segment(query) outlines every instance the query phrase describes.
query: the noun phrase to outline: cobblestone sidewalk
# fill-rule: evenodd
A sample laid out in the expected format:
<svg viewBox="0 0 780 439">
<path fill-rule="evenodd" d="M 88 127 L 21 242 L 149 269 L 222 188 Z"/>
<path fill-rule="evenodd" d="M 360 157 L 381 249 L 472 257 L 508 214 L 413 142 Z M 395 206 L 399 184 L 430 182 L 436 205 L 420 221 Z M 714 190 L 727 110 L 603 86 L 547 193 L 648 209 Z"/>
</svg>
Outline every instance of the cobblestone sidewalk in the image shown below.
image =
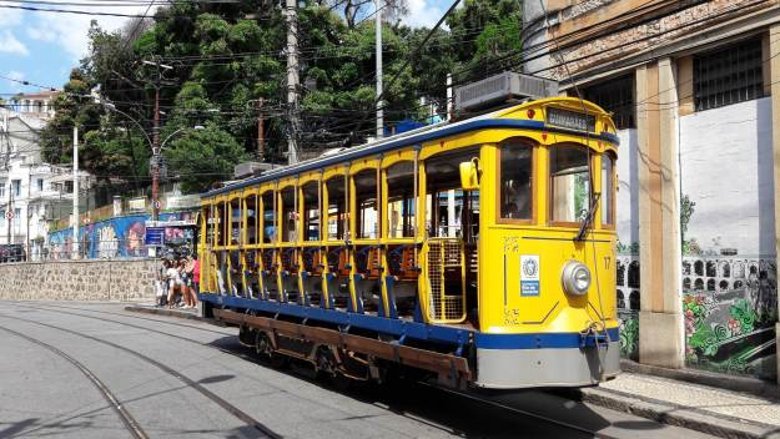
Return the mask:
<svg viewBox="0 0 780 439">
<path fill-rule="evenodd" d="M 780 401 L 770 397 L 763 397 L 697 384 L 648 375 L 632 373 L 623 373 L 615 379 L 596 388 L 587 388 L 582 390 L 583 400 L 614 409 L 620 410 L 669 424 L 676 425 L 723 437 L 756 438 L 780 437 Z"/>
</svg>

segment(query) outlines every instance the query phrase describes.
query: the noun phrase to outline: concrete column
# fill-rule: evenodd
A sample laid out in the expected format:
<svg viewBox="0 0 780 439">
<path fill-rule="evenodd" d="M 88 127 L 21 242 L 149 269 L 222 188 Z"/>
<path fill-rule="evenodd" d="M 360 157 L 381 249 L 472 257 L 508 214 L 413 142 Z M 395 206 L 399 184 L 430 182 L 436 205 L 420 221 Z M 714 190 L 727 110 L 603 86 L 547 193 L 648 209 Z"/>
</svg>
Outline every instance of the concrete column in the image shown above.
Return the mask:
<svg viewBox="0 0 780 439">
<path fill-rule="evenodd" d="M 768 91 L 771 93 L 772 117 L 772 123 L 773 129 L 772 134 L 773 150 L 774 182 L 775 216 L 775 229 L 776 259 L 780 254 L 780 129 L 776 128 L 780 126 L 780 25 L 776 25 L 770 28 L 769 35 L 769 76 L 771 79 L 769 83 L 770 87 Z M 780 347 L 780 322 L 776 324 L 776 344 Z M 780 358 L 777 362 L 778 374 L 778 382 L 780 382 Z"/>
<path fill-rule="evenodd" d="M 637 71 L 637 90 L 638 152 L 637 156 L 640 238 L 640 279 L 641 303 L 639 319 L 639 359 L 641 363 L 673 368 L 684 368 L 684 330 L 682 308 L 681 273 L 680 192 L 678 129 L 678 105 L 676 71 L 674 63 L 667 57 L 656 62 L 640 67 Z"/>
</svg>

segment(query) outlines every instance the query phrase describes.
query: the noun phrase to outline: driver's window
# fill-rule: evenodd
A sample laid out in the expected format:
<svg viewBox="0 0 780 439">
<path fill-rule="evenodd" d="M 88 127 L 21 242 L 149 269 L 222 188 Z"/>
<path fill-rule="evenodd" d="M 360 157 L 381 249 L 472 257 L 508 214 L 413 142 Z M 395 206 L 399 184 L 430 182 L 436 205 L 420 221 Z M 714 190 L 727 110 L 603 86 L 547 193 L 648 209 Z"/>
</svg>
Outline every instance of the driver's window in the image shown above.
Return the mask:
<svg viewBox="0 0 780 439">
<path fill-rule="evenodd" d="M 550 159 L 551 217 L 553 222 L 566 223 L 573 223 L 582 221 L 588 213 L 590 196 L 589 156 L 587 148 L 574 145 L 550 146 Z"/>
<path fill-rule="evenodd" d="M 509 140 L 500 145 L 500 196 L 499 200 L 500 216 L 502 220 L 519 220 L 525 221 L 533 219 L 532 174 L 533 145 L 526 141 L 520 140 Z"/>
</svg>

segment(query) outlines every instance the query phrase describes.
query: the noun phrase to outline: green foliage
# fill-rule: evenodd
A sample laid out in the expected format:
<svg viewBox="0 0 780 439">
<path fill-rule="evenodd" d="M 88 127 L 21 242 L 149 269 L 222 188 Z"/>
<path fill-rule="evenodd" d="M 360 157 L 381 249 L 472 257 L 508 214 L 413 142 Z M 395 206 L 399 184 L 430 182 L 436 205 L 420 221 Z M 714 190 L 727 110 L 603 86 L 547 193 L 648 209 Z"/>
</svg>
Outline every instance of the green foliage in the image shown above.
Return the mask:
<svg viewBox="0 0 780 439">
<path fill-rule="evenodd" d="M 689 196 L 687 194 L 682 197 L 681 201 L 680 216 L 681 227 L 681 231 L 684 235 L 687 232 L 689 223 L 692 216 L 695 211 L 695 207 L 696 203 L 690 200 Z"/>
<path fill-rule="evenodd" d="M 755 327 L 758 320 L 758 316 L 756 311 L 746 299 L 740 299 L 733 304 L 730 308 L 730 315 L 733 320 L 739 327 L 742 333 L 748 333 L 754 330 Z"/>
<path fill-rule="evenodd" d="M 228 179 L 231 175 L 235 164 L 247 159 L 247 155 L 231 134 L 224 130 L 214 123 L 208 123 L 204 129 L 193 131 L 172 142 L 171 146 L 165 150 L 165 156 L 168 162 L 169 166 L 180 179 L 184 190 L 190 192 L 202 192 L 209 188 L 211 182 Z"/>
<path fill-rule="evenodd" d="M 638 316 L 632 316 L 621 320 L 620 337 L 620 350 L 623 357 L 634 359 L 638 356 L 639 328 L 639 321 Z"/>
</svg>

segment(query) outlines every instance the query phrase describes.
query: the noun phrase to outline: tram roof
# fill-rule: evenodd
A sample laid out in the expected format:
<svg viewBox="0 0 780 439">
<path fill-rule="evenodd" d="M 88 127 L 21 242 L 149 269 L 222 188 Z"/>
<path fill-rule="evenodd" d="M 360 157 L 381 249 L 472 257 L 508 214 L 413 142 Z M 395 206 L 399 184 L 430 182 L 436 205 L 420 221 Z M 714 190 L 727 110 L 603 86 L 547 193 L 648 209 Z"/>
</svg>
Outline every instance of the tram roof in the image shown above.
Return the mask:
<svg viewBox="0 0 780 439">
<path fill-rule="evenodd" d="M 565 129 L 546 127 L 544 122 L 538 121 L 503 118 L 499 117 L 526 104 L 521 104 L 510 108 L 504 108 L 482 115 L 456 122 L 442 122 L 430 125 L 347 149 L 341 153 L 316 157 L 291 165 L 285 165 L 265 172 L 261 175 L 234 182 L 223 187 L 209 191 L 201 195 L 202 198 L 208 198 L 265 182 L 311 171 L 377 154 L 415 145 L 477 129 L 498 128 L 518 128 L 534 130 L 544 129 L 571 133 L 576 131 Z M 620 143 L 616 135 L 603 133 L 597 137 L 616 144 Z M 557 98 L 567 100 L 572 98 Z"/>
</svg>

